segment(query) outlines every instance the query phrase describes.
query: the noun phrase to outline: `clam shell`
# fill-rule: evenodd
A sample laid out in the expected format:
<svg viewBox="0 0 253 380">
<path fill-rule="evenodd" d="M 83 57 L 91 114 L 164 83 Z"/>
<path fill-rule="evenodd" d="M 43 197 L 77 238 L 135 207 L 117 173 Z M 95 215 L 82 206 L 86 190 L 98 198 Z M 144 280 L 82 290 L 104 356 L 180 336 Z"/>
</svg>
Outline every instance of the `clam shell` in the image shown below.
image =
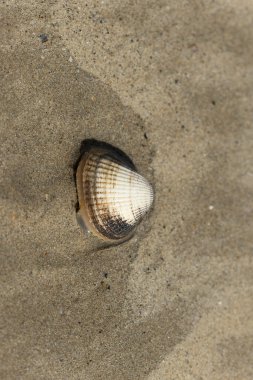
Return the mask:
<svg viewBox="0 0 253 380">
<path fill-rule="evenodd" d="M 78 166 L 76 175 L 77 189 L 80 208 L 78 214 L 86 228 L 97 236 L 104 240 L 119 242 L 126 240 L 131 237 L 136 227 L 152 206 L 154 195 L 152 187 L 146 179 L 136 172 L 135 168 L 131 161 L 124 154 L 120 154 L 118 150 L 108 147 L 104 148 L 95 146 L 88 149 L 83 155 Z"/>
</svg>

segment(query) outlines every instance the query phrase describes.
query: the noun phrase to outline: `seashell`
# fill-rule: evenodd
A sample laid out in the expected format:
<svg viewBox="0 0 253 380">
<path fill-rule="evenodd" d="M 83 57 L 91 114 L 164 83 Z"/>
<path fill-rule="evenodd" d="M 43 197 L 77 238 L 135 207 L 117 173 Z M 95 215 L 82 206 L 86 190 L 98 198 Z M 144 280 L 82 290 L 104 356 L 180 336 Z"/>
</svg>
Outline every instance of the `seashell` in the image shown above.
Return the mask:
<svg viewBox="0 0 253 380">
<path fill-rule="evenodd" d="M 80 224 L 85 226 L 90 231 L 98 237 L 106 241 L 115 242 L 122 242 L 131 237 L 137 226 L 151 207 L 153 202 L 154 196 L 153 188 L 145 178 L 138 174 L 131 160 L 121 151 L 108 144 L 102 143 L 88 144 L 78 164 L 76 175 L 77 190 L 79 203 L 78 219 Z"/>
</svg>

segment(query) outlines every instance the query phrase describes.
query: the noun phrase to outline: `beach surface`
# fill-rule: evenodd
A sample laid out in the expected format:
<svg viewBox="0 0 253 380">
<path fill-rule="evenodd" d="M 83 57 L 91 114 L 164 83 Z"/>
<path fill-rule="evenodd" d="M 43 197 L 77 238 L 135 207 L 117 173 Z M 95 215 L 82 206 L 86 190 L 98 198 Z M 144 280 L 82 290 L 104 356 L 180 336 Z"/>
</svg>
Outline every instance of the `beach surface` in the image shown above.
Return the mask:
<svg viewBox="0 0 253 380">
<path fill-rule="evenodd" d="M 4 380 L 20 379 L 149 380 L 251 380 L 253 376 L 253 59 L 253 0 L 179 1 L 174 0 L 100 1 L 28 1 L 5 0 L 0 6 L 1 51 L 0 55 L 1 77 L 0 126 L 1 142 L 1 245 L 0 378 Z M 77 198 L 73 168 L 79 157 L 82 140 L 91 138 L 109 143 L 123 150 L 155 188 L 155 203 L 150 215 L 144 220 L 131 240 L 116 247 L 105 247 L 92 236 L 84 236 L 76 221 Z"/>
</svg>

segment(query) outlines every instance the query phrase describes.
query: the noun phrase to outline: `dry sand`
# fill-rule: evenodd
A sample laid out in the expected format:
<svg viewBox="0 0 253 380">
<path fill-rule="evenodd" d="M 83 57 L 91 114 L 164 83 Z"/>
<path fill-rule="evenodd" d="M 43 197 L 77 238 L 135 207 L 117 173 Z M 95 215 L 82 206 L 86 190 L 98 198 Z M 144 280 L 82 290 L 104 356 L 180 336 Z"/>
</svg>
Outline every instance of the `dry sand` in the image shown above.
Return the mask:
<svg viewBox="0 0 253 380">
<path fill-rule="evenodd" d="M 194 379 L 249 380 L 253 378 L 253 168 L 253 0 L 212 0 L 62 1 L 43 1 L 7 0 L 1 2 L 1 57 L 1 230 L 1 379 L 66 379 L 159 380 Z M 123 245 L 105 250 L 97 250 L 94 238 L 84 239 L 75 219 L 76 193 L 72 167 L 77 159 L 81 140 L 93 138 L 111 143 L 124 150 L 133 160 L 139 169 L 156 187 L 156 200 L 154 210 L 133 239 Z M 48 40 L 43 43 L 41 35 L 46 33 Z"/>
</svg>

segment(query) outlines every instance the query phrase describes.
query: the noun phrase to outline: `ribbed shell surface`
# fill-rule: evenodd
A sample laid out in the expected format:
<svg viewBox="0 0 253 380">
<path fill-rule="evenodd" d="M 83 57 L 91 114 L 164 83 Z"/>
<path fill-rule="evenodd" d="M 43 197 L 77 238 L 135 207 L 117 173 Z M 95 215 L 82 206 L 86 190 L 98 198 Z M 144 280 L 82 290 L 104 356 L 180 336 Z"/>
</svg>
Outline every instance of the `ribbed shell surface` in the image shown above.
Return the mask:
<svg viewBox="0 0 253 380">
<path fill-rule="evenodd" d="M 110 240 L 122 240 L 132 233 L 138 223 L 149 210 L 153 201 L 153 190 L 150 184 L 128 164 L 105 152 L 91 152 L 84 159 L 85 161 L 82 166 L 81 178 L 79 172 L 79 181 L 81 181 L 83 202 L 79 201 L 81 208 L 84 207 L 89 219 L 89 225 L 91 223 L 100 236 Z"/>
</svg>

